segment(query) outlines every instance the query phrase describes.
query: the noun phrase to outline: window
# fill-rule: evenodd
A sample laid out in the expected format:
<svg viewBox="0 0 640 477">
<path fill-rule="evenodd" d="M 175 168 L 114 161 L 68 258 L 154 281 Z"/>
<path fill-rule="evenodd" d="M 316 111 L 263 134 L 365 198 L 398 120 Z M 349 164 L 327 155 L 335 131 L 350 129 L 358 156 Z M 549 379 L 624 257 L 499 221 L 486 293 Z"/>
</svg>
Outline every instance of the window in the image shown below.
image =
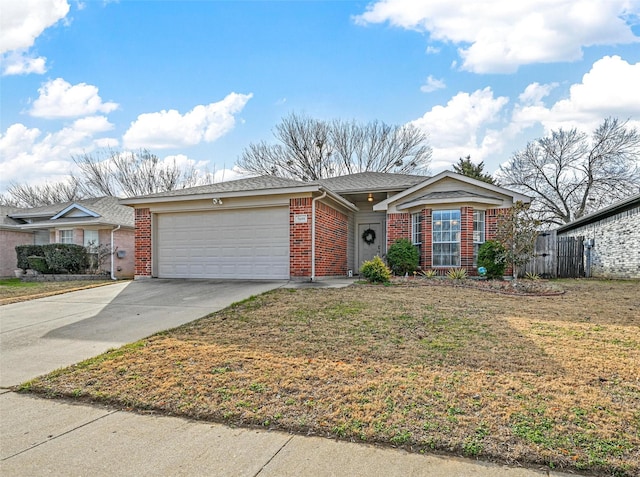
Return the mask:
<svg viewBox="0 0 640 477">
<path fill-rule="evenodd" d="M 72 230 L 60 230 L 59 233 L 59 243 L 68 244 L 73 244 L 74 242 L 74 231 Z"/>
<path fill-rule="evenodd" d="M 412 243 L 415 245 L 422 245 L 422 213 L 413 213 L 412 216 Z"/>
<path fill-rule="evenodd" d="M 481 244 L 485 242 L 485 211 L 475 210 L 473 216 L 473 244 L 474 248 L 473 263 L 474 266 L 478 266 L 477 265 L 478 252 Z"/>
<path fill-rule="evenodd" d="M 84 229 L 84 247 L 89 248 L 94 248 L 98 247 L 99 243 L 99 234 L 97 230 L 88 230 Z"/>
<path fill-rule="evenodd" d="M 433 212 L 432 220 L 433 244 L 433 267 L 456 267 L 460 265 L 460 249 L 461 215 L 459 210 L 442 210 Z"/>
</svg>

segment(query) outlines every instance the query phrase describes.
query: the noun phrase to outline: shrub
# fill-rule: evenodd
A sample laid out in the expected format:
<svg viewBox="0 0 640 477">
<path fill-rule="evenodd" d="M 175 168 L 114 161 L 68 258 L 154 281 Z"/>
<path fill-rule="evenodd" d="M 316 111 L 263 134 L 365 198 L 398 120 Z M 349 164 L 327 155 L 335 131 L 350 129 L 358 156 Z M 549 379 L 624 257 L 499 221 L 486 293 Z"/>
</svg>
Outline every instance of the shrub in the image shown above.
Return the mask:
<svg viewBox="0 0 640 477">
<path fill-rule="evenodd" d="M 438 276 L 438 274 L 437 270 L 431 269 L 428 269 L 419 273 L 426 278 L 430 279 Z"/>
<path fill-rule="evenodd" d="M 495 241 L 486 241 L 480 246 L 478 254 L 478 267 L 483 267 L 487 270 L 486 277 L 490 279 L 502 279 L 506 268 L 506 264 L 504 260 L 506 250 L 503 245 Z"/>
<path fill-rule="evenodd" d="M 375 256 L 372 260 L 364 262 L 360 270 L 360 274 L 370 282 L 373 283 L 385 283 L 389 282 L 392 273 L 379 256 Z"/>
<path fill-rule="evenodd" d="M 20 268 L 24 270 L 31 268 L 28 258 L 31 256 L 43 257 L 42 245 L 20 245 L 15 247 L 17 258 L 17 268 Z"/>
<path fill-rule="evenodd" d="M 75 273 L 84 272 L 88 266 L 88 260 L 87 251 L 84 246 L 73 244 L 48 244 L 42 246 L 47 265 L 52 273 L 60 273 L 64 272 L 71 273 Z"/>
<path fill-rule="evenodd" d="M 398 239 L 389 247 L 386 258 L 389 265 L 394 274 L 402 276 L 408 273 L 413 273 L 413 271 L 417 270 L 419 262 L 419 252 L 416 246 L 413 245 L 409 239 Z"/>
<path fill-rule="evenodd" d="M 461 268 L 450 268 L 447 273 L 447 277 L 450 279 L 455 280 L 463 280 L 467 278 L 467 273 L 465 269 Z"/>
<path fill-rule="evenodd" d="M 49 268 L 44 257 L 38 256 L 30 256 L 27 258 L 28 262 L 28 268 L 36 271 L 43 274 L 51 273 Z"/>
</svg>

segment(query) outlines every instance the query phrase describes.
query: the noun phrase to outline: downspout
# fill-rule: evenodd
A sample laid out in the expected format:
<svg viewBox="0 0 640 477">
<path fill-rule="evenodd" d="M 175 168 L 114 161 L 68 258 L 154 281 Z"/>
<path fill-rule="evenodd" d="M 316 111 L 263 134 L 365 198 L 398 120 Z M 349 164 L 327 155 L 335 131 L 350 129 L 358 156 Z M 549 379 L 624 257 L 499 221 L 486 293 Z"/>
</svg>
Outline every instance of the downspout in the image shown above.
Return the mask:
<svg viewBox="0 0 640 477">
<path fill-rule="evenodd" d="M 312 233 L 311 242 L 311 258 L 312 262 L 311 267 L 312 267 L 311 274 L 311 282 L 315 281 L 315 246 L 316 232 L 315 234 L 316 226 L 316 212 L 315 205 L 316 201 L 325 198 L 327 193 L 325 189 L 321 195 L 312 199 L 312 228 L 311 235 Z"/>
<path fill-rule="evenodd" d="M 122 227 L 119 224 L 116 228 L 112 229 L 111 234 L 111 241 L 110 245 L 111 255 L 110 253 L 111 259 L 111 265 L 110 269 L 111 273 L 111 279 L 113 280 L 117 280 L 114 274 L 114 233 Z"/>
</svg>

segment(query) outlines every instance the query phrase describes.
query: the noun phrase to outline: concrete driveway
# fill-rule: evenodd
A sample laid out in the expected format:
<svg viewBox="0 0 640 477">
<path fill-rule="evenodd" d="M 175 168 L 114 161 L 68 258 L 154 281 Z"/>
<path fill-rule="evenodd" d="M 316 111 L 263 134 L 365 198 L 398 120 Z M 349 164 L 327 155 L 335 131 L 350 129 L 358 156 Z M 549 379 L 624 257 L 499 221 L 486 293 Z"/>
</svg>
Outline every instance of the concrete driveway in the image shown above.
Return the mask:
<svg viewBox="0 0 640 477">
<path fill-rule="evenodd" d="M 257 294 L 286 285 L 287 281 L 250 281 L 186 280 L 153 279 L 119 283 L 0 307 L 0 388 L 6 388 L 21 383 L 32 378 L 96 355 L 110 349 L 145 337 L 157 332 L 178 326 Z"/>
</svg>

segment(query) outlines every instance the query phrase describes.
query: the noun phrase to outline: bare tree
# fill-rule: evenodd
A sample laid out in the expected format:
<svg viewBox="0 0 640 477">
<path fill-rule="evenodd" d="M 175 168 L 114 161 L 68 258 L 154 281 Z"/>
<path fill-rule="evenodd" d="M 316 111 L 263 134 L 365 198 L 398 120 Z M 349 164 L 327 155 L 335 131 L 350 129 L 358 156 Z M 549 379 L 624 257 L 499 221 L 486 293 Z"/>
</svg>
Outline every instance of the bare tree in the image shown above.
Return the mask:
<svg viewBox="0 0 640 477">
<path fill-rule="evenodd" d="M 80 199 L 83 197 L 78 184 L 72 177 L 69 181 L 54 183 L 49 183 L 37 186 L 33 186 L 26 184 L 22 184 L 12 183 L 9 187 L 6 195 L 0 196 L 0 205 L 16 207 L 36 207 L 50 205 L 56 203 L 72 201 Z"/>
<path fill-rule="evenodd" d="M 19 207 L 34 207 L 92 197 L 110 196 L 121 197 L 131 197 L 213 183 L 214 173 L 197 171 L 194 166 L 180 166 L 176 161 L 164 162 L 147 150 L 142 150 L 136 153 L 104 150 L 94 153 L 86 153 L 72 158 L 78 168 L 78 173 L 72 173 L 67 181 L 36 186 L 25 184 L 13 184 L 8 188 L 7 193 L 0 196 L 0 205 Z"/>
<path fill-rule="evenodd" d="M 513 187 L 533 197 L 532 209 L 541 221 L 550 224 L 561 225 L 581 217 L 589 212 L 588 206 L 595 210 L 639 191 L 640 179 L 640 135 L 636 129 L 627 127 L 627 121 L 621 122 L 613 118 L 608 118 L 589 136 L 575 129 L 553 131 L 551 135 L 531 142 L 522 150 L 515 153 L 507 165 L 501 167 L 497 177 L 504 187 Z"/>
<path fill-rule="evenodd" d="M 431 159 L 431 149 L 427 143 L 427 135 L 413 125 L 390 126 L 378 121 L 374 121 L 364 125 L 353 121 L 335 120 L 331 122 L 323 121 L 292 113 L 281 121 L 274 129 L 275 144 L 269 144 L 265 142 L 251 143 L 243 152 L 236 165 L 247 172 L 287 177 L 307 181 L 365 171 L 408 173 L 426 173 Z"/>
<path fill-rule="evenodd" d="M 163 163 L 158 157 L 147 150 L 142 150 L 137 153 L 129 152 L 125 153 L 111 150 L 99 154 L 85 154 L 72 157 L 80 172 L 78 176 L 74 176 L 84 195 L 93 197 L 102 195 L 115 196 L 123 195 L 128 197 L 149 194 L 194 186 L 199 183 L 207 183 L 212 181 L 212 177 L 200 177 L 194 167 L 181 168 L 174 159 L 171 163 Z"/>
</svg>

